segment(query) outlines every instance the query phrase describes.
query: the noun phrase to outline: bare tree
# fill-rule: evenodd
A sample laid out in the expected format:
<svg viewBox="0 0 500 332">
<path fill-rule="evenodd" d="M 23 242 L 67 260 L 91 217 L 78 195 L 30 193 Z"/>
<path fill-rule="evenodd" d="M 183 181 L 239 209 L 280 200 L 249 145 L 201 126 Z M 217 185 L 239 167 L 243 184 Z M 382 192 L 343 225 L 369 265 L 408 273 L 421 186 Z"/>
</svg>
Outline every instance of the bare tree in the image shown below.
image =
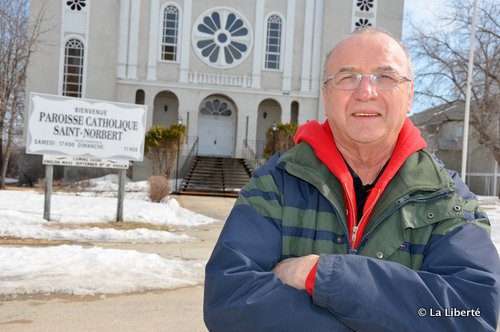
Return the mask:
<svg viewBox="0 0 500 332">
<path fill-rule="evenodd" d="M 24 92 L 26 77 L 26 72 L 31 54 L 40 34 L 41 21 L 43 10 L 38 13 L 30 23 L 29 18 L 29 0 L 0 0 L 0 125 L 0 166 L 0 188 L 5 187 L 5 179 L 10 156 L 13 146 L 14 133 L 21 114 L 20 110 L 24 107 Z"/>
<path fill-rule="evenodd" d="M 473 6 L 473 0 L 450 0 L 446 3 L 448 8 L 447 13 L 435 13 L 436 26 L 420 25 L 413 23 L 414 35 L 407 40 L 408 45 L 416 63 L 416 91 L 417 97 L 431 102 L 451 105 L 456 102 L 465 100 L 467 75 L 467 70 Z M 473 69 L 470 122 L 477 133 L 479 143 L 489 149 L 499 165 L 500 163 L 500 87 L 499 83 L 500 63 L 500 4 L 495 0 L 480 0 L 478 4 L 478 13 L 476 26 L 475 49 Z"/>
</svg>

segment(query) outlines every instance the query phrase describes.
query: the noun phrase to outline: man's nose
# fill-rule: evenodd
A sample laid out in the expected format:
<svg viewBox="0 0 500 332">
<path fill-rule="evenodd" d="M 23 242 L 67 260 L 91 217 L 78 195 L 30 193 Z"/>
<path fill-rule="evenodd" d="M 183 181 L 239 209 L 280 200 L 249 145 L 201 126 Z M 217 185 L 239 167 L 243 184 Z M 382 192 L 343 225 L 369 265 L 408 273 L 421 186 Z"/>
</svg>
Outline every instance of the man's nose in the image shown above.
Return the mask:
<svg viewBox="0 0 500 332">
<path fill-rule="evenodd" d="M 366 75 L 368 76 L 362 76 L 360 81 L 355 91 L 356 97 L 361 100 L 367 100 L 378 97 L 378 93 L 373 81 L 372 82 L 371 76 Z"/>
</svg>

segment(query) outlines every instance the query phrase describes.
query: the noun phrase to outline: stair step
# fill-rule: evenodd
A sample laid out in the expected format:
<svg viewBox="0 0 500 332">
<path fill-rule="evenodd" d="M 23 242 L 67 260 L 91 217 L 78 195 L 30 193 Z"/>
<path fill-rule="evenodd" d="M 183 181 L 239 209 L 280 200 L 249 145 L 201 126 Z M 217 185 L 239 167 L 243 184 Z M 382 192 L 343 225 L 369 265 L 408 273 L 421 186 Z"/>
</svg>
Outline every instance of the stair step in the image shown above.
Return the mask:
<svg viewBox="0 0 500 332">
<path fill-rule="evenodd" d="M 238 197 L 238 193 L 236 192 L 215 191 L 183 191 L 179 194 L 186 195 L 206 196 L 210 196 L 229 197 Z"/>
<path fill-rule="evenodd" d="M 208 187 L 218 188 L 223 187 L 242 188 L 248 182 L 244 182 L 242 181 L 240 182 L 221 183 L 219 182 L 191 182 L 181 185 L 184 186 L 188 186 L 195 187 L 199 186 Z"/>
<path fill-rule="evenodd" d="M 219 177 L 208 174 L 204 175 L 200 174 L 193 174 L 191 175 L 186 177 L 186 180 L 205 179 L 219 178 L 221 179 L 230 180 L 237 179 L 235 180 L 244 179 L 249 180 L 248 176 L 244 174 L 230 175 L 232 174 L 225 174 L 222 178 L 222 176 Z"/>
<path fill-rule="evenodd" d="M 251 175 L 249 168 L 246 164 L 244 159 L 240 158 L 214 157 L 196 156 L 189 174 L 184 179 L 180 189 L 180 193 L 213 193 L 225 193 L 223 194 L 232 193 L 237 196 L 240 188 L 247 184 Z"/>
</svg>

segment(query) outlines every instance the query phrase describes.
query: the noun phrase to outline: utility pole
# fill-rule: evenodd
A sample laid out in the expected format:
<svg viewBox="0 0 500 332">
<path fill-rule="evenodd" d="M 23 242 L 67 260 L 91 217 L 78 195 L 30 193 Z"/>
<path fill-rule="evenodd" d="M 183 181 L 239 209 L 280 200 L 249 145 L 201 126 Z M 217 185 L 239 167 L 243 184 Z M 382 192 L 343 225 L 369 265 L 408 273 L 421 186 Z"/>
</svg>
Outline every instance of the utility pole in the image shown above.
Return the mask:
<svg viewBox="0 0 500 332">
<path fill-rule="evenodd" d="M 474 0 L 474 7 L 473 11 L 471 31 L 470 44 L 468 66 L 466 93 L 465 103 L 464 120 L 463 141 L 463 145 L 461 171 L 461 176 L 464 182 L 466 182 L 466 172 L 467 164 L 468 144 L 469 124 L 470 114 L 470 104 L 472 84 L 473 61 L 474 55 L 475 34 L 476 30 L 477 6 L 477 0 Z"/>
</svg>

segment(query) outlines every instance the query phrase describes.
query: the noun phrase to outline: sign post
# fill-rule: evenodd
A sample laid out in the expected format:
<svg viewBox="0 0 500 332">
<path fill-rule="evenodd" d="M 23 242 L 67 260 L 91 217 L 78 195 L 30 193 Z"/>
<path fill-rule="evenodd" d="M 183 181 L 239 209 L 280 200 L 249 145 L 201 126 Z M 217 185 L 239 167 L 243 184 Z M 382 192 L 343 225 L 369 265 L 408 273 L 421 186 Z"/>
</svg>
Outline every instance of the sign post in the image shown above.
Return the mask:
<svg viewBox="0 0 500 332">
<path fill-rule="evenodd" d="M 116 221 L 121 222 L 123 221 L 123 205 L 125 190 L 125 186 L 126 170 L 120 169 L 119 174 L 118 198 L 117 214 L 117 218 Z"/>
<path fill-rule="evenodd" d="M 50 215 L 51 197 L 52 193 L 53 175 L 53 165 L 46 165 L 45 172 L 45 186 L 44 207 L 44 219 L 48 221 L 50 221 Z"/>
<path fill-rule="evenodd" d="M 143 105 L 129 104 L 34 93 L 31 93 L 28 119 L 26 152 L 30 154 L 40 154 L 44 156 L 43 161 L 46 166 L 46 183 L 44 216 L 45 220 L 50 220 L 50 197 L 52 190 L 53 165 L 108 168 L 120 169 L 120 187 L 118 198 L 117 220 L 123 220 L 123 206 L 125 175 L 125 171 L 129 166 L 129 161 L 143 161 L 147 107 Z"/>
</svg>

